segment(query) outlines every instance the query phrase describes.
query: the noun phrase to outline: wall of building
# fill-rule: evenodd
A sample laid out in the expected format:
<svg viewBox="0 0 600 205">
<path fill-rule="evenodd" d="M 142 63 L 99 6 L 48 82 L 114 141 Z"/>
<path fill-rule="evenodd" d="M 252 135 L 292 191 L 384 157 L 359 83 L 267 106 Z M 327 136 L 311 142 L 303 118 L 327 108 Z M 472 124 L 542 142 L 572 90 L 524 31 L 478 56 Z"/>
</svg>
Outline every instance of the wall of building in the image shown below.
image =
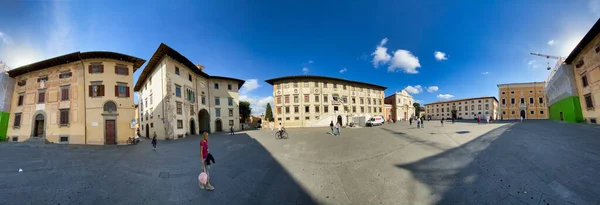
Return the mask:
<svg viewBox="0 0 600 205">
<path fill-rule="evenodd" d="M 493 120 L 498 118 L 497 107 L 498 109 L 498 104 L 495 98 L 469 98 L 471 99 L 459 100 L 447 101 L 435 103 L 427 104 L 425 106 L 425 111 L 427 114 L 426 118 L 431 117 L 431 119 L 445 119 L 452 118 L 452 110 L 456 110 L 456 117 L 459 119 L 475 119 L 479 117 L 486 119 L 491 116 Z"/>
<path fill-rule="evenodd" d="M 167 59 L 163 58 L 146 80 L 143 87 L 138 92 L 140 96 L 139 101 L 139 111 L 141 119 L 137 122 L 140 124 L 140 131 L 142 136 L 151 138 L 156 131 L 157 139 L 165 139 L 165 124 L 167 123 L 162 120 L 165 115 L 163 111 L 163 99 L 165 95 L 166 88 L 165 83 L 165 68 Z"/>
<path fill-rule="evenodd" d="M 537 82 L 535 83 L 520 83 L 499 85 L 499 90 L 501 113 L 501 119 L 507 120 L 510 119 L 520 119 L 522 110 L 525 114 L 525 119 L 548 119 L 548 115 L 547 100 L 545 90 L 546 82 Z M 524 103 L 521 103 L 521 98 L 524 98 Z M 533 98 L 533 103 L 529 103 L 531 98 Z M 511 99 L 514 99 L 514 104 L 511 103 Z M 505 105 L 502 103 L 504 98 Z M 540 97 L 542 101 L 540 104 Z"/>
<path fill-rule="evenodd" d="M 239 107 L 239 99 L 238 92 L 239 88 L 237 82 L 230 80 L 223 79 L 217 78 L 210 78 L 209 81 L 209 92 L 211 96 L 211 102 L 213 106 L 210 107 L 210 118 L 211 132 L 217 132 L 228 131 L 232 128 L 237 131 L 237 130 L 241 130 L 240 124 Z M 220 105 L 215 105 L 215 101 L 216 97 L 220 99 Z M 232 99 L 232 103 L 230 106 L 227 102 L 230 97 Z M 215 89 L 214 83 L 218 83 L 219 87 L 218 89 Z M 222 122 L 221 123 L 221 128 L 217 127 L 218 121 Z M 220 109 L 220 114 L 221 115 L 217 116 L 217 109 Z M 227 88 L 231 85 L 231 90 Z M 230 114 L 230 108 L 232 113 Z"/>
<path fill-rule="evenodd" d="M 7 73 L 0 72 L 0 141 L 6 141 L 7 132 L 9 124 L 10 111 L 12 98 L 15 83 L 14 79 L 9 77 Z"/>
<path fill-rule="evenodd" d="M 600 35 L 598 35 L 587 45 L 573 61 L 574 67 L 574 74 L 575 76 L 577 89 L 583 116 L 588 124 L 594 120 L 598 123 L 600 123 L 600 109 L 598 108 L 600 104 L 600 63 L 599 52 L 596 52 L 596 48 L 600 43 Z M 592 107 L 587 107 L 585 97 L 590 94 Z M 589 85 L 583 88 L 582 76 L 586 77 Z M 580 62 L 584 63 L 580 67 L 576 66 Z"/>
<path fill-rule="evenodd" d="M 549 107 L 549 119 L 558 120 L 577 123 L 584 122 L 583 116 L 581 110 L 580 104 L 580 100 L 578 96 L 573 96 L 571 97 L 565 98 L 553 104 Z"/>
<path fill-rule="evenodd" d="M 45 127 L 44 136 L 47 141 L 59 143 L 59 136 L 69 136 L 68 143 L 75 144 L 85 144 L 85 104 L 84 87 L 84 75 L 82 61 L 78 61 L 41 70 L 31 72 L 15 77 L 15 84 L 23 79 L 27 79 L 26 86 L 20 86 L 16 85 L 12 94 L 11 116 L 7 135 L 12 138 L 17 137 L 20 142 L 27 140 L 33 135 L 34 119 L 39 113 L 44 117 Z M 69 109 L 69 126 L 59 125 L 60 109 Z M 60 100 L 60 86 L 68 86 L 70 93 L 69 100 L 65 101 Z M 21 113 L 21 125 L 18 127 L 14 127 L 15 113 Z M 38 77 L 48 75 L 48 81 L 44 83 L 43 89 L 37 81 Z M 59 74 L 65 71 L 71 71 L 73 75 L 69 78 L 59 79 Z M 42 90 L 45 94 L 45 103 L 38 103 L 38 94 Z M 19 94 L 24 94 L 23 105 L 18 106 Z"/>
<path fill-rule="evenodd" d="M 384 92 L 379 88 L 342 81 L 306 78 L 275 81 L 273 90 L 274 102 L 273 110 L 276 126 L 280 123 L 286 127 L 309 127 L 328 126 L 332 120 L 335 124 L 338 120 L 341 116 L 343 126 L 351 120 L 353 116 L 365 116 L 384 115 Z M 337 94 L 340 96 L 347 96 L 347 103 L 333 102 L 333 94 Z M 298 102 L 293 101 L 296 94 L 298 97 Z M 284 96 L 289 96 L 289 100 L 287 103 Z M 286 107 L 289 107 L 290 112 L 286 113 Z M 298 107 L 298 112 L 293 111 L 296 106 Z M 319 102 L 316 101 L 315 96 L 318 96 Z M 305 95 L 308 95 L 308 100 L 305 100 Z M 309 112 L 305 112 L 307 105 Z M 363 103 L 359 100 L 363 98 Z M 293 85 L 297 82 L 297 86 Z M 335 111 L 336 106 L 338 110 Z"/>
<path fill-rule="evenodd" d="M 106 141 L 105 137 L 106 133 L 106 129 L 105 124 L 106 120 L 115 120 L 116 124 L 116 140 L 117 144 L 125 144 L 129 137 L 135 137 L 135 130 L 131 128 L 130 124 L 134 118 L 135 109 L 134 104 L 133 90 L 134 85 L 133 80 L 133 64 L 131 63 L 109 59 L 89 59 L 83 61 L 85 77 L 85 86 L 78 88 L 80 94 L 86 97 L 85 114 L 87 125 L 86 130 L 87 140 L 87 144 L 112 144 Z M 89 97 L 89 85 L 100 80 L 105 87 L 104 96 L 98 97 Z M 130 97 L 117 97 L 115 86 L 119 83 L 126 84 L 129 90 Z M 117 107 L 117 115 L 110 117 L 104 110 L 104 105 L 109 102 L 114 102 Z M 97 63 L 101 62 L 104 67 L 104 73 L 89 73 L 88 68 L 92 63 Z M 115 68 L 116 64 L 128 66 L 128 75 L 115 74 Z"/>
</svg>

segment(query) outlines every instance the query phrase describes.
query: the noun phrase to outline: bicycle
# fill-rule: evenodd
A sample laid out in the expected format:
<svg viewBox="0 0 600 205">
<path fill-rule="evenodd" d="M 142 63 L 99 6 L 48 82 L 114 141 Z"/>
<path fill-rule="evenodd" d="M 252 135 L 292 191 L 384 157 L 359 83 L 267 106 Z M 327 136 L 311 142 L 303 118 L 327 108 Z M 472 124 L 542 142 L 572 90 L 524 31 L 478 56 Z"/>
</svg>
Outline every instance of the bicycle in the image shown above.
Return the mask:
<svg viewBox="0 0 600 205">
<path fill-rule="evenodd" d="M 276 139 L 288 139 L 288 137 L 289 137 L 287 132 L 284 130 L 280 130 L 282 131 L 277 131 L 275 134 Z"/>
</svg>

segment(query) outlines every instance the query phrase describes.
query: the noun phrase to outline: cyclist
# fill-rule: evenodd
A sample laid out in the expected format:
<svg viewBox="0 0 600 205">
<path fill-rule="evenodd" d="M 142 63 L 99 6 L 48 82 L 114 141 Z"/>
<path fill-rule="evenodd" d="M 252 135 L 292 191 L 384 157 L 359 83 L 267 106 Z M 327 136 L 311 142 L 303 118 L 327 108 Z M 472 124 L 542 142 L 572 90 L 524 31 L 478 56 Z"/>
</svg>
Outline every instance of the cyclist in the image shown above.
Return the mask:
<svg viewBox="0 0 600 205">
<path fill-rule="evenodd" d="M 280 123 L 279 122 L 278 132 L 281 137 L 285 131 L 285 130 L 284 126 Z"/>
</svg>

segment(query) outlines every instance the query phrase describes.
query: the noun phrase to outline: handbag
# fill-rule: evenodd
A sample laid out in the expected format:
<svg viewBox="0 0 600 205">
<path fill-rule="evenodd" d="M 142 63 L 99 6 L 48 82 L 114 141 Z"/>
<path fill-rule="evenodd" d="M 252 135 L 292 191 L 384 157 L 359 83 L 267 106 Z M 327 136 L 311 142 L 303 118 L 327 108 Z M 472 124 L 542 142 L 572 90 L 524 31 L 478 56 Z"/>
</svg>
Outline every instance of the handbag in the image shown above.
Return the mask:
<svg viewBox="0 0 600 205">
<path fill-rule="evenodd" d="M 208 174 L 207 176 L 206 172 L 203 171 L 203 172 L 199 174 L 198 179 L 201 184 L 205 185 L 207 184 Z"/>
</svg>

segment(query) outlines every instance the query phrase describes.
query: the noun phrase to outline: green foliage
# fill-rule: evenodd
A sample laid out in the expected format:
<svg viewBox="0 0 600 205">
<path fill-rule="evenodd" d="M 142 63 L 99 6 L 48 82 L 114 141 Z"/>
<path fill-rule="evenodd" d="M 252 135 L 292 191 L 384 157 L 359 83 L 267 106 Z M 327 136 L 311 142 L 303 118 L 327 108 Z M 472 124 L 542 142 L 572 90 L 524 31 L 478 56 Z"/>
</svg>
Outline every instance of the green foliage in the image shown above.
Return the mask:
<svg viewBox="0 0 600 205">
<path fill-rule="evenodd" d="M 239 106 L 239 112 L 241 117 L 241 121 L 244 122 L 246 122 L 246 119 L 250 118 L 251 112 L 250 102 L 246 101 L 240 101 Z"/>
<path fill-rule="evenodd" d="M 265 117 L 267 121 L 272 122 L 274 121 L 273 116 L 272 109 L 270 105 L 270 104 L 269 102 L 266 106 L 266 110 Z"/>
<path fill-rule="evenodd" d="M 416 117 L 420 116 L 420 104 L 416 102 L 415 103 L 414 101 L 413 106 L 415 110 L 415 116 L 418 116 Z"/>
</svg>

